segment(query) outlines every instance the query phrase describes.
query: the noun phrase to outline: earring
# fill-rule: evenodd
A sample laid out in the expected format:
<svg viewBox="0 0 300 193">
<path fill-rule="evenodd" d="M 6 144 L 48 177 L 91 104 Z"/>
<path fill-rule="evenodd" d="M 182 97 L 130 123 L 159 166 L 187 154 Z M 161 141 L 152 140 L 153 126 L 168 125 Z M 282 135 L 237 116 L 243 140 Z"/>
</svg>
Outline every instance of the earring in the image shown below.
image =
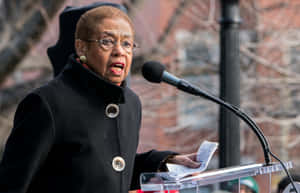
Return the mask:
<svg viewBox="0 0 300 193">
<path fill-rule="evenodd" d="M 86 63 L 87 59 L 86 56 L 83 55 L 79 57 L 79 58 L 82 63 Z"/>
</svg>

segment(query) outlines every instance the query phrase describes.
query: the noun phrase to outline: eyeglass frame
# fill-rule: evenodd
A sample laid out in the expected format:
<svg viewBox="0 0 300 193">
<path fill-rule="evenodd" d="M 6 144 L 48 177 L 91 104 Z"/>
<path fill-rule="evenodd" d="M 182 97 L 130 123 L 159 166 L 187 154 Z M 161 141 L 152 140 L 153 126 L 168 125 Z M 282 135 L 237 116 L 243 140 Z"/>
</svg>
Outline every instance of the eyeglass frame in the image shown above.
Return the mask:
<svg viewBox="0 0 300 193">
<path fill-rule="evenodd" d="M 88 42 L 95 42 L 99 44 L 97 45 L 105 50 L 111 50 L 116 46 L 118 41 L 114 39 L 113 44 L 114 45 L 110 46 L 107 48 L 103 46 L 104 44 L 102 43 L 103 41 L 109 39 L 107 38 L 104 38 L 100 39 L 89 39 L 85 40 L 81 39 L 80 40 Z M 121 43 L 121 47 L 128 53 L 132 53 L 134 49 L 138 48 L 139 47 L 137 43 L 136 42 L 132 42 L 132 48 L 130 48 L 132 50 L 128 50 L 129 48 L 127 50 L 127 48 L 122 46 L 122 41 Z"/>
</svg>

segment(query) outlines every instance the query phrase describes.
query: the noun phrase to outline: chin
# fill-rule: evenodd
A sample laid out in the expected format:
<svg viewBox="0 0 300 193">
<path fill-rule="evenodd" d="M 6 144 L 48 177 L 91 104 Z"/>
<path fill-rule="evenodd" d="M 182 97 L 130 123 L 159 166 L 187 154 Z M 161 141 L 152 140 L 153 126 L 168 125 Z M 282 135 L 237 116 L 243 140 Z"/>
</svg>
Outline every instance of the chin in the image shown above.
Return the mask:
<svg viewBox="0 0 300 193">
<path fill-rule="evenodd" d="M 125 80 L 123 79 L 121 80 L 111 79 L 109 81 L 114 84 L 118 85 L 122 85 L 120 84 Z"/>
</svg>

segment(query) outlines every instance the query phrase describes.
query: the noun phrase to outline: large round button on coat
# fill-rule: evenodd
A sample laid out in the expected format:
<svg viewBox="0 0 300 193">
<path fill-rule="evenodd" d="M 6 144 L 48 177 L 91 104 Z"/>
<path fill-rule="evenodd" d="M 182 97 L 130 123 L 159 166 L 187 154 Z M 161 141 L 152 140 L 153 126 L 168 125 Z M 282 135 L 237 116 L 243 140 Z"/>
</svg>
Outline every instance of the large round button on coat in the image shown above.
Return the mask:
<svg viewBox="0 0 300 193">
<path fill-rule="evenodd" d="M 111 104 L 107 105 L 105 112 L 107 117 L 112 118 L 114 118 L 118 116 L 119 114 L 119 106 L 115 104 Z"/>
<path fill-rule="evenodd" d="M 116 172 L 117 171 L 120 172 L 124 170 L 125 166 L 125 161 L 122 157 L 118 156 L 116 158 L 115 156 L 112 162 L 112 166 Z"/>
</svg>

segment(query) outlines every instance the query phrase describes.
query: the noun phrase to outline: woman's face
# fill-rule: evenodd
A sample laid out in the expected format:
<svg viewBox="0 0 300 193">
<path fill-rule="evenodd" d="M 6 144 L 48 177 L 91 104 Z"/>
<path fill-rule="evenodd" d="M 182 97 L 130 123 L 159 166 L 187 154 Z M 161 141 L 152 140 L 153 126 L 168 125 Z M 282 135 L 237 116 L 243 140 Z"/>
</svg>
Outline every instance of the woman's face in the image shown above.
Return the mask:
<svg viewBox="0 0 300 193">
<path fill-rule="evenodd" d="M 131 66 L 132 60 L 132 49 L 130 49 L 130 45 L 132 45 L 134 41 L 134 37 L 133 31 L 131 27 L 127 21 L 121 18 L 115 19 L 106 18 L 108 19 L 103 19 L 101 23 L 97 26 L 95 34 L 90 39 L 99 41 L 98 42 L 94 41 L 87 42 L 87 48 L 85 54 L 87 58 L 87 63 L 92 69 L 95 72 L 105 79 L 115 84 L 120 86 L 122 82 L 127 76 L 129 72 Z"/>
</svg>

